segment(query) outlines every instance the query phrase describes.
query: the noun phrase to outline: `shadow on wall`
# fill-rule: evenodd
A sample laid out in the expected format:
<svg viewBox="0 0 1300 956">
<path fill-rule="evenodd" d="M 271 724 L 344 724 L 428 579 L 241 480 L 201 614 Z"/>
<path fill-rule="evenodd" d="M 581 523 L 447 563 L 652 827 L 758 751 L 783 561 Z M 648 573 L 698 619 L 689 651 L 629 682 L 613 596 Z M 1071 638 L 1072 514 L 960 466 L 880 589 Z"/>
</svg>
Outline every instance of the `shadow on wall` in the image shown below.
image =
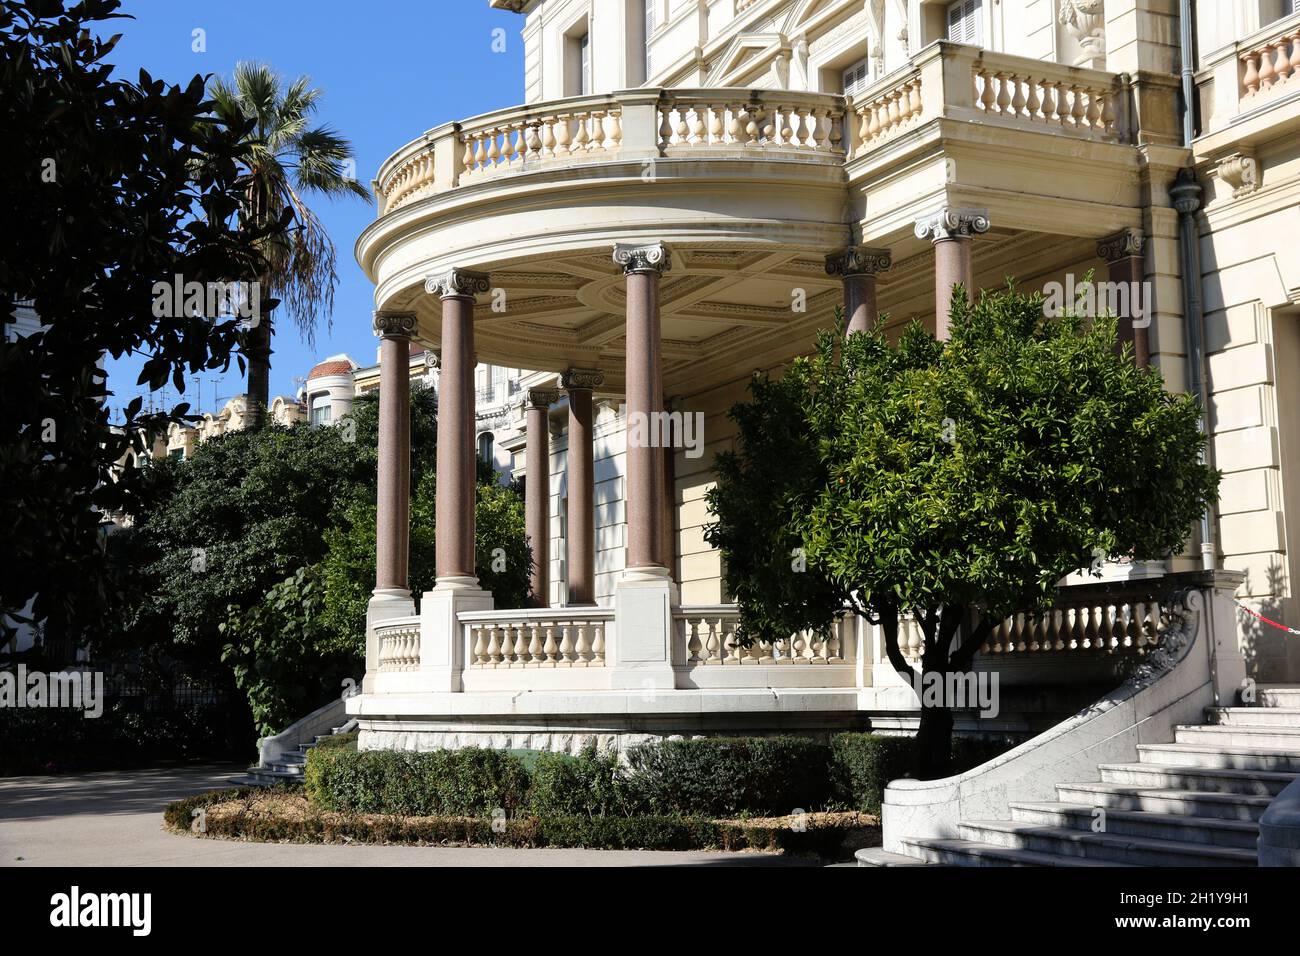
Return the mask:
<svg viewBox="0 0 1300 956">
<path fill-rule="evenodd" d="M 1294 679 L 1290 658 L 1300 659 L 1300 655 L 1290 643 L 1300 641 L 1300 637 L 1272 626 L 1238 608 L 1237 613 L 1241 636 L 1241 648 L 1248 676 L 1260 682 L 1283 682 Z M 1263 594 L 1252 598 L 1260 602 L 1256 610 L 1262 616 L 1292 627 L 1297 627 L 1296 622 L 1286 620 L 1286 603 L 1279 595 L 1287 593 L 1285 574 L 1279 560 L 1270 558 Z M 1256 595 L 1257 590 L 1252 584 L 1248 570 L 1238 593 L 1242 595 Z"/>
</svg>

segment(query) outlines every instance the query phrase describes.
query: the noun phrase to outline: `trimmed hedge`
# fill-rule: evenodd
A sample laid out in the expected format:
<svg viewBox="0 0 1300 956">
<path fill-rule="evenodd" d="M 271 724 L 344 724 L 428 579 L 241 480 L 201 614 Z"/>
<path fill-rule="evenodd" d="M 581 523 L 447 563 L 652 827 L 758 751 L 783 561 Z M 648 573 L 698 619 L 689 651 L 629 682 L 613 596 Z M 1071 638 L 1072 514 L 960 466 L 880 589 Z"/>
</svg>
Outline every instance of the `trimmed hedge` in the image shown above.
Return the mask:
<svg viewBox="0 0 1300 956">
<path fill-rule="evenodd" d="M 308 798 L 321 809 L 343 812 L 386 813 L 419 816 L 489 814 L 500 809 L 511 815 L 523 805 L 528 789 L 528 774 L 518 757 L 498 750 L 473 748 L 419 752 L 397 751 L 356 751 L 340 748 L 326 749 L 312 748 L 309 752 L 303 781 Z"/>
<path fill-rule="evenodd" d="M 724 818 L 751 815 L 780 815 L 840 807 L 878 814 L 887 782 L 906 775 L 911 761 L 911 738 L 863 733 L 834 734 L 829 744 L 803 737 L 719 738 L 662 741 L 629 748 L 625 768 L 616 755 L 589 748 L 575 756 L 555 753 L 518 753 L 478 748 L 416 752 L 313 748 L 308 754 L 305 778 L 306 796 L 316 808 L 336 812 L 387 813 L 415 816 L 486 815 L 502 810 L 511 818 L 526 812 L 545 818 L 686 817 Z M 964 771 L 1010 748 L 1009 741 L 958 737 L 953 742 L 954 773 Z"/>
<path fill-rule="evenodd" d="M 209 792 L 169 804 L 164 813 L 167 828 L 200 836 L 264 842 L 465 845 L 524 848 L 563 847 L 595 849 L 688 850 L 763 850 L 832 856 L 862 821 L 851 819 L 809 825 L 803 831 L 775 824 L 755 825 L 718 821 L 696 816 L 662 815 L 608 816 L 564 815 L 542 816 L 526 815 L 497 821 L 487 817 L 362 815 L 333 813 L 309 806 L 307 813 L 277 815 L 260 810 L 209 817 L 201 834 L 191 829 L 195 809 L 266 795 L 259 787 Z M 284 793 L 293 794 L 298 788 L 288 788 Z"/>
<path fill-rule="evenodd" d="M 788 736 L 761 738 L 705 738 L 689 740 L 665 740 L 628 749 L 629 784 L 641 804 L 654 812 L 732 816 L 743 813 L 782 814 L 826 808 L 832 799 L 830 764 L 831 747 L 809 738 Z"/>
<path fill-rule="evenodd" d="M 831 762 L 835 799 L 840 805 L 866 813 L 880 814 L 884 790 L 890 781 L 907 776 L 912 763 L 912 738 L 905 736 L 889 736 L 867 733 L 841 733 L 833 736 L 831 743 Z M 953 737 L 951 747 L 953 775 L 973 768 L 1012 748 L 1016 744 L 1008 738 Z"/>
</svg>

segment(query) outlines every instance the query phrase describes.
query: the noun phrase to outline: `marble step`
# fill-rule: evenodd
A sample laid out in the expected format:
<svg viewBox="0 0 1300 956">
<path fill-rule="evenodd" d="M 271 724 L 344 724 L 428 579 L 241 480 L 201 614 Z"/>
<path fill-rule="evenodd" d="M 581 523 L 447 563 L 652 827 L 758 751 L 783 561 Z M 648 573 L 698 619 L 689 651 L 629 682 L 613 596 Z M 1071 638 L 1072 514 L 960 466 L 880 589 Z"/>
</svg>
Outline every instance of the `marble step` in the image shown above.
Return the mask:
<svg viewBox="0 0 1300 956">
<path fill-rule="evenodd" d="M 1081 782 L 1056 785 L 1057 795 L 1060 802 L 1120 809 L 1257 822 L 1272 800 L 1271 795 L 1250 795 L 1171 788 L 1147 787 L 1101 782 Z"/>
<path fill-rule="evenodd" d="M 1227 747 L 1192 743 L 1175 743 L 1171 744 L 1138 744 L 1139 763 L 1160 766 L 1189 766 L 1209 768 L 1274 771 L 1300 773 L 1300 750 L 1288 750 L 1272 748 Z"/>
<path fill-rule="evenodd" d="M 1011 802 L 1012 821 L 1048 827 L 1092 831 L 1095 823 L 1100 822 L 1105 833 L 1118 836 L 1129 836 L 1255 850 L 1260 829 L 1256 821 L 1197 816 L 1141 810 L 1133 810 L 1054 802 Z M 1098 816 L 1098 808 L 1104 812 L 1104 816 Z"/>
<path fill-rule="evenodd" d="M 1143 763 L 1105 763 L 1099 765 L 1102 782 L 1174 790 L 1190 790 L 1249 795 L 1274 796 L 1296 779 L 1300 774 L 1287 772 L 1170 765 L 1163 766 Z"/>
<path fill-rule="evenodd" d="M 918 838 L 903 840 L 909 854 L 927 863 L 961 866 L 1028 866 L 1073 867 L 1121 866 L 1128 865 L 1073 856 L 1064 856 L 957 839 Z"/>
<path fill-rule="evenodd" d="M 1274 727 L 1300 729 L 1300 709 L 1273 707 L 1207 707 L 1207 719 L 1210 724 L 1223 726 L 1248 727 Z"/>
<path fill-rule="evenodd" d="M 1175 743 L 1208 744 L 1227 749 L 1238 747 L 1289 750 L 1300 751 L 1300 729 L 1281 727 L 1263 727 L 1228 725 L 1180 725 L 1175 728 Z"/>
<path fill-rule="evenodd" d="M 1258 700 L 1259 705 L 1265 707 L 1300 710 L 1300 686 L 1294 685 L 1286 685 L 1284 686 L 1265 686 L 1259 689 Z"/>
<path fill-rule="evenodd" d="M 1041 826 L 1033 823 L 1013 821 L 970 821 L 959 824 L 959 835 L 968 841 L 1039 853 L 1140 866 L 1256 866 L 1256 850 L 1110 833 L 1094 833 L 1089 830 Z"/>
</svg>

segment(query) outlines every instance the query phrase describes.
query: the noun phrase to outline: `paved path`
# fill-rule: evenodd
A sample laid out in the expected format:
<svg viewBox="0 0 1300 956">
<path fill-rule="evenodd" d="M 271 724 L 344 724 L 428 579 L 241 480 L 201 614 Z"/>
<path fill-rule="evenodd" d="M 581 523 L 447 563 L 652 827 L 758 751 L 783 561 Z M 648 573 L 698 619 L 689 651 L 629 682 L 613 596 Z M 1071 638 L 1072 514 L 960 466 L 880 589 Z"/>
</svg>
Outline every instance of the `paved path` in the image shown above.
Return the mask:
<svg viewBox="0 0 1300 956">
<path fill-rule="evenodd" d="M 241 767 L 201 766 L 169 769 L 0 778 L 0 867 L 61 866 L 586 866 L 770 866 L 809 865 L 804 861 L 771 854 L 592 850 L 266 844 L 201 839 L 168 833 L 162 829 L 162 807 L 172 799 L 230 785 L 229 780 L 243 772 Z"/>
</svg>

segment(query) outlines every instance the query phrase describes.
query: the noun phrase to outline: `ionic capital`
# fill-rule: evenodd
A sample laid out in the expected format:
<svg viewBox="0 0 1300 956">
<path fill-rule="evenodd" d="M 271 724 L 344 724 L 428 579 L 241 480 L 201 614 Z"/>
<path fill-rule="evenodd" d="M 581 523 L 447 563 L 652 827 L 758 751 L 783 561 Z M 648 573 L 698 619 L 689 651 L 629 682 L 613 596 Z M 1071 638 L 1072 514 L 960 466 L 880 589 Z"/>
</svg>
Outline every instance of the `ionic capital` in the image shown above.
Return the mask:
<svg viewBox="0 0 1300 956">
<path fill-rule="evenodd" d="M 559 391 L 555 389 L 538 388 L 527 390 L 525 403 L 525 407 L 546 409 L 559 400 Z"/>
<path fill-rule="evenodd" d="M 380 310 L 373 313 L 372 327 L 374 334 L 384 339 L 400 339 L 409 340 L 418 325 L 415 312 L 407 312 Z"/>
<path fill-rule="evenodd" d="M 604 373 L 595 369 L 586 369 L 570 368 L 562 374 L 562 385 L 565 390 L 570 391 L 579 389 L 591 391 L 604 383 Z"/>
<path fill-rule="evenodd" d="M 613 255 L 613 262 L 622 267 L 625 275 L 637 273 L 655 273 L 661 275 L 671 269 L 671 252 L 663 242 L 645 244 L 625 243 L 615 243 Z"/>
<path fill-rule="evenodd" d="M 1108 264 L 1112 264 L 1122 259 L 1129 258 L 1138 258 L 1143 257 L 1146 239 L 1143 233 L 1139 229 L 1127 228 L 1117 233 L 1099 240 L 1097 244 L 1097 256 Z"/>
<path fill-rule="evenodd" d="M 427 277 L 424 290 L 430 294 L 435 294 L 444 299 L 457 297 L 464 298 L 471 298 L 478 294 L 489 292 L 490 286 L 490 278 L 487 274 L 459 268 L 452 268 L 442 273 Z"/>
<path fill-rule="evenodd" d="M 970 238 L 974 235 L 985 233 L 990 229 L 990 223 L 987 210 L 966 209 L 943 208 L 919 218 L 916 222 L 914 232 L 917 238 L 935 241 Z"/>
<path fill-rule="evenodd" d="M 826 257 L 825 270 L 828 275 L 844 277 L 863 275 L 873 275 L 890 270 L 892 263 L 891 251 L 887 249 L 853 246 L 843 251 Z"/>
</svg>

